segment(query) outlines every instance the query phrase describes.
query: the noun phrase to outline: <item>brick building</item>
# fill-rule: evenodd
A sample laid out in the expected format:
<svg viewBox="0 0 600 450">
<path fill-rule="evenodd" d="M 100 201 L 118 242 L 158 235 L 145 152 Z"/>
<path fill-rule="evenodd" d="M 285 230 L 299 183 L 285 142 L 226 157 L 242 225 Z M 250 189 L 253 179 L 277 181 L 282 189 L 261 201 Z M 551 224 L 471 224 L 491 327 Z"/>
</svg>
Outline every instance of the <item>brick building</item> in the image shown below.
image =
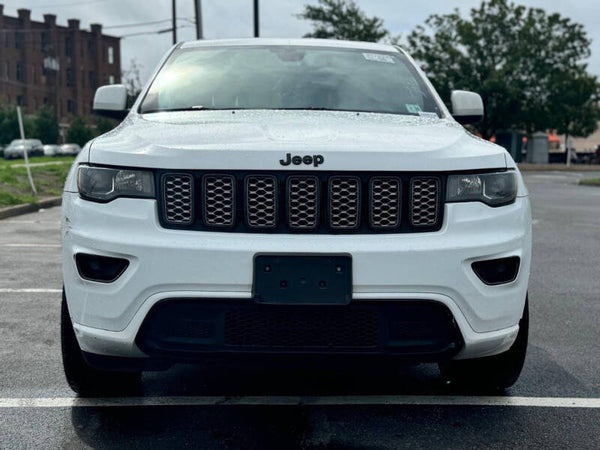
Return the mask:
<svg viewBox="0 0 600 450">
<path fill-rule="evenodd" d="M 4 16 L 4 7 L 0 4 L 0 104 L 14 104 L 22 106 L 30 114 L 45 105 L 54 107 L 62 127 L 66 126 L 74 115 L 90 117 L 93 97 L 97 87 L 106 84 L 119 83 L 121 75 L 120 54 L 120 38 L 102 34 L 102 25 L 92 23 L 90 31 L 80 29 L 80 22 L 76 19 L 69 19 L 67 27 L 57 25 L 55 14 L 44 14 L 44 22 L 31 21 L 29 9 L 18 9 L 18 17 Z"/>
</svg>

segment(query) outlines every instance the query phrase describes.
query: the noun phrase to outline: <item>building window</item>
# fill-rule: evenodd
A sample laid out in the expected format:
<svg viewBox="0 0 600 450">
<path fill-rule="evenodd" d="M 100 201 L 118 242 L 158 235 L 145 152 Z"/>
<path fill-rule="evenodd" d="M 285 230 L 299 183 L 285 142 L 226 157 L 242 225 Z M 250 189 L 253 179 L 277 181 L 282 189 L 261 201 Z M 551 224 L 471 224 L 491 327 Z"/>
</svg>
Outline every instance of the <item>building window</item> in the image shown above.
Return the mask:
<svg viewBox="0 0 600 450">
<path fill-rule="evenodd" d="M 24 36 L 22 32 L 18 31 L 16 31 L 15 34 L 15 47 L 16 49 L 20 49 L 23 48 L 23 38 Z"/>
<path fill-rule="evenodd" d="M 8 80 L 10 78 L 9 63 L 7 62 L 5 62 L 5 76 Z"/>
<path fill-rule="evenodd" d="M 65 40 L 65 53 L 67 56 L 71 56 L 73 52 L 73 42 L 71 38 L 69 37 L 68 36 Z"/>
<path fill-rule="evenodd" d="M 49 45 L 49 33 L 45 31 L 40 33 L 41 41 L 41 49 L 43 52 L 47 52 L 50 50 Z"/>
<path fill-rule="evenodd" d="M 94 40 L 90 37 L 89 37 L 87 42 L 88 52 L 88 53 L 90 57 L 91 58 L 95 57 L 96 53 L 96 48 Z"/>
<path fill-rule="evenodd" d="M 68 100 L 67 103 L 67 108 L 68 112 L 72 114 L 76 114 L 76 103 L 72 100 Z"/>
<path fill-rule="evenodd" d="M 97 87 L 97 80 L 96 75 L 94 72 L 90 71 L 88 81 L 89 79 L 89 86 L 94 89 Z"/>
<path fill-rule="evenodd" d="M 108 64 L 113 64 L 114 62 L 114 47 L 110 46 L 108 48 Z"/>
<path fill-rule="evenodd" d="M 16 77 L 17 81 L 25 82 L 25 75 L 23 65 L 21 62 L 17 62 L 16 65 Z"/>
<path fill-rule="evenodd" d="M 24 97 L 23 95 L 18 95 L 16 98 L 18 107 L 19 106 L 24 106 L 25 102 Z"/>
<path fill-rule="evenodd" d="M 69 87 L 73 87 L 74 85 L 73 73 L 72 69 L 67 69 L 66 72 L 66 85 Z"/>
<path fill-rule="evenodd" d="M 115 79 L 114 75 L 109 75 L 109 84 L 115 84 Z"/>
</svg>

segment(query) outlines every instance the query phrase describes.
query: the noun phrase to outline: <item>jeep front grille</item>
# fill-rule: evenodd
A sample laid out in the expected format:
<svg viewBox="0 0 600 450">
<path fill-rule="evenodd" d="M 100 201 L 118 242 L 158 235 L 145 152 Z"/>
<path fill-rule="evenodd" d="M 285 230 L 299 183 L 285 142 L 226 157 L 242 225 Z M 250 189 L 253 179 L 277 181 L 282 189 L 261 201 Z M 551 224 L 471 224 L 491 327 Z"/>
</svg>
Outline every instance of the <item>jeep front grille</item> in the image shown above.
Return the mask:
<svg viewBox="0 0 600 450">
<path fill-rule="evenodd" d="M 246 220 L 248 226 L 256 228 L 272 228 L 276 226 L 277 222 L 277 178 L 268 174 L 267 176 L 250 176 L 246 177 Z"/>
<path fill-rule="evenodd" d="M 208 226 L 217 227 L 229 227 L 234 225 L 235 221 L 235 190 L 236 180 L 232 175 L 204 175 L 202 184 L 203 192 L 202 198 L 204 223 Z"/>
<path fill-rule="evenodd" d="M 161 178 L 161 224 L 167 228 L 244 232 L 317 233 L 400 233 L 434 231 L 440 228 L 443 217 L 442 187 L 446 176 L 398 173 L 390 174 L 377 174 L 355 173 L 351 174 L 318 172 L 304 173 L 275 172 L 265 173 L 232 172 L 228 173 L 172 173 L 165 171 Z"/>
<path fill-rule="evenodd" d="M 439 195 L 440 191 L 439 186 L 439 180 L 436 178 L 430 178 L 418 177 L 411 180 L 411 193 L 410 216 L 411 224 L 416 227 L 433 226 L 437 223 L 438 217 L 438 213 Z"/>
<path fill-rule="evenodd" d="M 288 223 L 291 228 L 297 230 L 309 230 L 317 228 L 319 224 L 319 179 L 315 176 L 290 176 L 287 181 L 287 195 Z"/>
<path fill-rule="evenodd" d="M 358 227 L 360 216 L 360 179 L 352 176 L 334 176 L 329 179 L 329 224 L 332 229 L 354 229 Z"/>
<path fill-rule="evenodd" d="M 188 174 L 168 174 L 163 177 L 163 192 L 165 220 L 171 224 L 179 224 L 183 225 L 192 223 L 193 215 L 193 177 Z"/>
<path fill-rule="evenodd" d="M 391 229 L 395 228 L 400 224 L 401 214 L 401 179 L 394 177 L 371 177 L 370 196 L 370 223 L 373 228 L 380 229 Z"/>
</svg>

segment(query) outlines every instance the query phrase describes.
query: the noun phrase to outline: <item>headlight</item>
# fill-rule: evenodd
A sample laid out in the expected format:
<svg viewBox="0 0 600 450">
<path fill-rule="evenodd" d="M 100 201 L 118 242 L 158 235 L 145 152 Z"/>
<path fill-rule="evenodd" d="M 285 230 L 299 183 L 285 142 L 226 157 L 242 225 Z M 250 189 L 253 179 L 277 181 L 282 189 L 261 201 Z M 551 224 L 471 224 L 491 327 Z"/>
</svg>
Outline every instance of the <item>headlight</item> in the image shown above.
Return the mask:
<svg viewBox="0 0 600 450">
<path fill-rule="evenodd" d="M 448 176 L 446 202 L 480 201 L 491 206 L 499 206 L 511 203 L 515 200 L 517 192 L 517 181 L 515 172 L 510 171 L 506 172 L 481 174 L 452 175 Z"/>
<path fill-rule="evenodd" d="M 130 197 L 155 198 L 154 180 L 153 173 L 147 171 L 123 169 L 97 167 L 79 166 L 78 186 L 80 195 L 84 198 L 91 200 L 103 202 L 107 202 L 119 197 Z"/>
</svg>

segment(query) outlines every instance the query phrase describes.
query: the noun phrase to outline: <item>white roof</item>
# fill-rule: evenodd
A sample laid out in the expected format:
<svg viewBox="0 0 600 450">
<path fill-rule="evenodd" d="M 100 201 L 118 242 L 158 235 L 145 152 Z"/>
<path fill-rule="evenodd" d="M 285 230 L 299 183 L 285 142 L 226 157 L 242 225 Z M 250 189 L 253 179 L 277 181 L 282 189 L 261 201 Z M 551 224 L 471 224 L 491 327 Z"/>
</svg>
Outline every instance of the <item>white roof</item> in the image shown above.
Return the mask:
<svg viewBox="0 0 600 450">
<path fill-rule="evenodd" d="M 190 41 L 181 43 L 180 48 L 189 48 L 215 46 L 254 46 L 258 45 L 279 46 L 301 46 L 324 47 L 349 48 L 363 50 L 398 52 L 397 48 L 391 45 L 377 43 L 357 41 L 349 41 L 330 39 L 320 39 L 298 38 L 292 39 L 270 38 L 245 38 L 241 39 L 232 39 L 204 40 Z"/>
</svg>

